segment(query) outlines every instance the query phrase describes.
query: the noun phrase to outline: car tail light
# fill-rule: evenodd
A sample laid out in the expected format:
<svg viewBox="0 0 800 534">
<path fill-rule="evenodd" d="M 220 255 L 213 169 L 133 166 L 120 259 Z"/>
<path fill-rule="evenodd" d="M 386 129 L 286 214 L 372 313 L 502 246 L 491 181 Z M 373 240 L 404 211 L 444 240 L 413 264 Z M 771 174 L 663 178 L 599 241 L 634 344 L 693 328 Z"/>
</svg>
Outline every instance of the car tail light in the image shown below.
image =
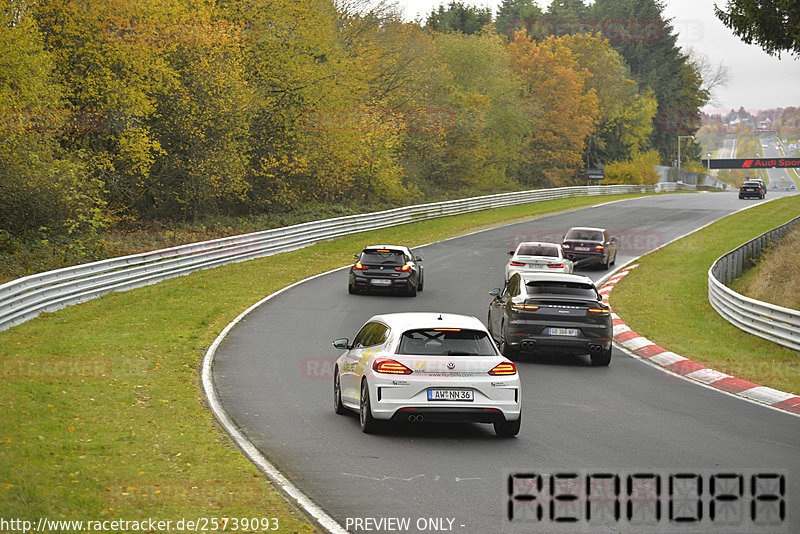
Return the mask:
<svg viewBox="0 0 800 534">
<path fill-rule="evenodd" d="M 459 328 L 435 328 L 434 331 L 444 331 L 459 332 L 462 330 Z"/>
<path fill-rule="evenodd" d="M 395 267 L 395 270 L 398 271 L 409 272 L 411 269 L 411 267 L 407 264 L 404 265 L 399 267 Z"/>
<path fill-rule="evenodd" d="M 608 309 L 598 308 L 590 308 L 588 311 L 591 313 L 604 314 L 608 314 L 609 312 L 609 310 Z"/>
<path fill-rule="evenodd" d="M 559 264 L 548 264 L 548 268 L 563 268 L 565 264 L 561 263 L 557 263 Z"/>
<path fill-rule="evenodd" d="M 517 371 L 514 363 L 510 362 L 504 362 L 497 365 L 487 373 L 494 376 L 511 375 L 516 374 Z"/>
<path fill-rule="evenodd" d="M 600 245 L 598 245 L 594 247 L 596 251 L 602 251 L 604 250 L 604 246 Z"/>
<path fill-rule="evenodd" d="M 517 262 L 513 261 L 510 261 L 509 264 L 511 266 L 523 266 L 526 264 L 524 263 Z"/>
<path fill-rule="evenodd" d="M 357 262 L 354 266 L 354 270 L 368 270 L 369 268 L 369 267 L 364 265 L 359 262 Z"/>
<path fill-rule="evenodd" d="M 512 308 L 516 310 L 525 310 L 534 311 L 539 309 L 539 306 L 531 305 L 512 305 Z"/>
<path fill-rule="evenodd" d="M 375 372 L 391 374 L 411 374 L 413 371 L 401 363 L 391 359 L 379 358 L 374 361 L 372 367 Z"/>
</svg>

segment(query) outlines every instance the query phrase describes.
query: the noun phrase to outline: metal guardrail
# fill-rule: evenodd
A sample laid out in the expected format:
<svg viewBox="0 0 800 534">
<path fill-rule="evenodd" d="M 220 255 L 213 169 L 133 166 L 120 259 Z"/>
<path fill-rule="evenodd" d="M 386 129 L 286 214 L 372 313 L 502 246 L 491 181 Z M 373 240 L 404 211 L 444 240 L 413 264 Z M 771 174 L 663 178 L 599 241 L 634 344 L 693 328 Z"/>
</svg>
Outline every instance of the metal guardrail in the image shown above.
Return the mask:
<svg viewBox="0 0 800 534">
<path fill-rule="evenodd" d="M 0 285 L 0 331 L 29 320 L 44 312 L 54 311 L 63 307 L 93 299 L 109 292 L 126 290 L 154 283 L 200 270 L 302 248 L 318 242 L 350 234 L 441 217 L 513 205 L 563 198 L 609 194 L 644 193 L 676 190 L 672 186 L 665 188 L 657 185 L 642 185 L 578 186 L 507 193 L 404 207 L 384 211 L 309 222 L 285 227 L 104 260 L 31 275 Z M 676 189 L 695 189 L 685 185 Z"/>
<path fill-rule="evenodd" d="M 800 352 L 800 311 L 790 309 L 746 297 L 730 289 L 727 285 L 740 276 L 742 272 L 752 265 L 752 260 L 759 258 L 768 245 L 779 240 L 796 224 L 800 221 L 800 217 L 761 235 L 718 258 L 708 271 L 708 296 L 710 304 L 722 317 L 735 326 L 749 333 L 769 340 Z"/>
</svg>

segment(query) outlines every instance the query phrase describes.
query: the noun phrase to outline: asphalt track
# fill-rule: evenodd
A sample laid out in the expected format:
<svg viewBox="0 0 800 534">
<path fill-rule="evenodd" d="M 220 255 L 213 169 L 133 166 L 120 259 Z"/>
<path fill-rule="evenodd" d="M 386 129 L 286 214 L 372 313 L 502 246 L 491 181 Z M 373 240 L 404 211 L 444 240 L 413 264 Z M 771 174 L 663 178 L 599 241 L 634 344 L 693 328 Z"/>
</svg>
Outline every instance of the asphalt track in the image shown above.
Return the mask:
<svg viewBox="0 0 800 534">
<path fill-rule="evenodd" d="M 490 289 L 501 284 L 507 253 L 518 241 L 561 236 L 571 225 L 605 226 L 622 239 L 618 264 L 759 200 L 738 200 L 736 192 L 667 195 L 628 200 L 541 218 L 449 240 L 417 249 L 425 257 L 425 290 L 416 297 L 347 295 L 345 270 L 318 277 L 281 294 L 253 311 L 228 335 L 217 351 L 213 377 L 225 410 L 259 450 L 310 497 L 351 532 L 461 532 L 466 533 L 541 532 L 800 532 L 800 419 L 671 376 L 615 350 L 610 368 L 590 368 L 585 357 L 542 357 L 519 365 L 523 383 L 524 418 L 520 435 L 514 439 L 496 438 L 491 425 L 468 424 L 399 426 L 379 435 L 362 434 L 356 416 L 335 416 L 332 407 L 332 364 L 340 353 L 330 345 L 331 338 L 351 337 L 373 314 L 400 311 L 446 311 L 486 318 Z M 779 472 L 785 475 L 786 520 L 776 525 L 757 526 L 748 519 L 708 522 L 709 502 L 705 501 L 705 523 L 669 523 L 673 511 L 664 500 L 658 520 L 647 515 L 621 520 L 610 526 L 587 522 L 583 511 L 573 512 L 582 520 L 573 524 L 556 523 L 545 509 L 543 520 L 507 521 L 507 483 L 510 473 L 649 473 L 663 476 L 663 495 L 650 501 L 665 499 L 670 475 L 698 474 L 708 498 L 710 477 L 722 473 L 745 475 L 745 507 L 753 474 Z M 390 518 L 409 519 L 409 527 L 385 521 Z M 584 273 L 599 279 L 605 272 L 588 270 Z M 770 192 L 770 199 L 784 194 Z"/>
<path fill-rule="evenodd" d="M 792 185 L 795 185 L 787 170 L 782 168 L 766 168 L 769 179 L 767 186 L 768 193 L 777 190 L 789 190 Z M 779 150 L 777 145 L 778 141 L 773 135 L 769 137 L 756 138 L 762 144 L 763 152 L 762 158 L 779 158 L 784 157 L 783 153 Z"/>
</svg>

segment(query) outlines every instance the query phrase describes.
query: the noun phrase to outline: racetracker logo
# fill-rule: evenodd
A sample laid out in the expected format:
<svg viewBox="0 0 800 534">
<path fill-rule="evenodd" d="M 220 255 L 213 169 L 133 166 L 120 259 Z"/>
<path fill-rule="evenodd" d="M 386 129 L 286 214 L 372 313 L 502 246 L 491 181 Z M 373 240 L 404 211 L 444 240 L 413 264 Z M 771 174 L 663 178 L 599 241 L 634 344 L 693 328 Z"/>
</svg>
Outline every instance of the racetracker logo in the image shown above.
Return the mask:
<svg viewBox="0 0 800 534">
<path fill-rule="evenodd" d="M 36 358 L 28 359 L 16 357 L 0 360 L 0 380 L 69 381 L 100 380 L 107 378 L 111 373 L 112 368 L 111 362 L 102 358 Z"/>
<path fill-rule="evenodd" d="M 106 500 L 115 506 L 130 505 L 139 507 L 173 505 L 171 504 L 191 505 L 203 507 L 263 504 L 262 491 L 258 482 L 213 480 L 209 481 L 151 481 L 135 479 L 115 482 L 106 488 Z M 159 453 L 169 455 L 174 461 L 179 462 L 182 456 L 180 452 L 171 453 L 163 450 Z"/>
<path fill-rule="evenodd" d="M 156 21 L 152 22 L 139 21 L 120 17 L 112 20 L 103 26 L 103 36 L 107 41 L 140 46 L 163 47 L 174 44 L 201 46 L 215 46 L 237 44 L 254 41 L 254 29 L 252 25 L 223 20 Z"/>
<path fill-rule="evenodd" d="M 73 133 L 78 134 L 99 132 L 103 130 L 106 120 L 106 114 L 98 110 L 87 110 L 75 108 L 26 108 L 22 109 L 10 108 L 0 109 L 0 132 L 9 133 L 38 132 L 43 133 L 47 132 L 59 134 Z"/>
</svg>

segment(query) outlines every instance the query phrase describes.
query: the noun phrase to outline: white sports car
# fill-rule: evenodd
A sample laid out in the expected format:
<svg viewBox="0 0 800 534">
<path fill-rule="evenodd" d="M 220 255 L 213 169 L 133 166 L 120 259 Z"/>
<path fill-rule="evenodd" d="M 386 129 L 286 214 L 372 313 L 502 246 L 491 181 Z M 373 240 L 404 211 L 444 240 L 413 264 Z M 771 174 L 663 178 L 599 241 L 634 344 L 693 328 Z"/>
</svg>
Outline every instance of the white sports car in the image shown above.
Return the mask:
<svg viewBox="0 0 800 534">
<path fill-rule="evenodd" d="M 333 346 L 346 352 L 336 360 L 334 374 L 334 410 L 339 415 L 351 410 L 359 413 L 362 432 L 375 433 L 382 421 L 435 422 L 467 422 L 492 423 L 498 436 L 514 436 L 518 434 L 521 422 L 521 382 L 515 364 L 501 355 L 486 328 L 477 318 L 463 315 L 423 312 L 375 315 L 361 328 L 352 342 L 346 338 L 333 340 Z"/>
<path fill-rule="evenodd" d="M 506 266 L 505 275 L 506 282 L 515 272 L 539 272 L 543 271 L 550 272 L 573 273 L 574 266 L 573 262 L 565 257 L 561 245 L 557 243 L 543 242 L 521 242 L 514 251 L 509 251 L 511 258 Z"/>
</svg>

